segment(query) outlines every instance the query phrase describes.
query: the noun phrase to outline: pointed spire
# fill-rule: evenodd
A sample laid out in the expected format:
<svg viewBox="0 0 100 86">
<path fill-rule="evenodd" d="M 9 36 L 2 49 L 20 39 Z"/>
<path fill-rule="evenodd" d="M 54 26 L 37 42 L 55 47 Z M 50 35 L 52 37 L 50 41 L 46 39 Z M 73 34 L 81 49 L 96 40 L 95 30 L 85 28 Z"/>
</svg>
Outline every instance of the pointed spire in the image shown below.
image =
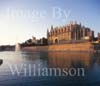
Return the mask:
<svg viewBox="0 0 100 86">
<path fill-rule="evenodd" d="M 47 33 L 49 33 L 49 29 L 47 29 Z"/>
<path fill-rule="evenodd" d="M 81 23 L 80 21 L 80 25 L 81 27 Z"/>
<path fill-rule="evenodd" d="M 51 25 L 51 32 L 53 29 L 53 25 Z"/>
<path fill-rule="evenodd" d="M 47 39 L 49 35 L 49 29 L 47 29 Z"/>
<path fill-rule="evenodd" d="M 76 24 L 77 24 L 77 21 L 73 22 Z"/>
</svg>

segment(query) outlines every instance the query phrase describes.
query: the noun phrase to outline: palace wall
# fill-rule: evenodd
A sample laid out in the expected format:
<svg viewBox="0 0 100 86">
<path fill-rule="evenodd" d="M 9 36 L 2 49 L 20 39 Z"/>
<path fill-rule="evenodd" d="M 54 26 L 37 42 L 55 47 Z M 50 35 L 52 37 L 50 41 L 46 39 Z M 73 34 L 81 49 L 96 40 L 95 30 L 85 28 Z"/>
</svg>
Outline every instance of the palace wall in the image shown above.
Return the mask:
<svg viewBox="0 0 100 86">
<path fill-rule="evenodd" d="M 91 52 L 98 48 L 98 46 L 100 47 L 100 45 L 99 45 L 97 46 L 94 45 L 90 43 L 79 43 L 75 44 L 68 44 L 54 45 L 44 46 L 40 46 L 26 47 L 22 48 L 22 51 L 91 51 Z M 95 48 L 95 49 L 94 50 L 94 48 Z"/>
</svg>

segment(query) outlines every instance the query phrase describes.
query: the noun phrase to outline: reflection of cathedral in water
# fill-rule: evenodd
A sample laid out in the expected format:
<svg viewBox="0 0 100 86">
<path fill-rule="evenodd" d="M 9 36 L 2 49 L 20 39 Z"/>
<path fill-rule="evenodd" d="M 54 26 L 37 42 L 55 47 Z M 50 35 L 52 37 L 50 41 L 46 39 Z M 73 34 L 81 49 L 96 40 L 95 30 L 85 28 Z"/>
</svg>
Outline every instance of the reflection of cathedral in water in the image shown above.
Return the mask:
<svg viewBox="0 0 100 86">
<path fill-rule="evenodd" d="M 93 65 L 95 60 L 94 59 L 94 54 L 90 53 L 85 53 L 81 52 L 83 53 L 79 53 L 71 52 L 72 53 L 68 52 L 70 53 L 66 52 L 68 53 L 64 52 L 50 52 L 48 53 L 49 61 L 49 67 L 58 67 L 63 68 L 68 67 L 66 68 L 77 67 L 82 67 L 89 68 Z"/>
</svg>

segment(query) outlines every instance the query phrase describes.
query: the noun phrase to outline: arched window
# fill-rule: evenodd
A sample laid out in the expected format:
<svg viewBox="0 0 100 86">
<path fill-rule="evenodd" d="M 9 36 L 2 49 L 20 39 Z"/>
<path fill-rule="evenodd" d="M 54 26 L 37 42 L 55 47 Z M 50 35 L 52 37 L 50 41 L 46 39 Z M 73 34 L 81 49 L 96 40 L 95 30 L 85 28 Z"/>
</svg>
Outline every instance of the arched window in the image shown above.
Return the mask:
<svg viewBox="0 0 100 86">
<path fill-rule="evenodd" d="M 55 44 L 58 44 L 58 39 L 55 39 Z"/>
</svg>

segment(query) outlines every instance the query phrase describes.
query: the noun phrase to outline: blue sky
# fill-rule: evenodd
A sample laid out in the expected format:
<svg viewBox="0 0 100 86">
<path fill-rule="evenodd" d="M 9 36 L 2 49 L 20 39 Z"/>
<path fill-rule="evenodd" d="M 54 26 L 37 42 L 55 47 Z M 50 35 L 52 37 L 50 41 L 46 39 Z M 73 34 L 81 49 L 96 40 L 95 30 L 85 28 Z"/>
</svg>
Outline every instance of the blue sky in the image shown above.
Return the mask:
<svg viewBox="0 0 100 86">
<path fill-rule="evenodd" d="M 97 34 L 97 32 L 100 32 L 99 27 L 100 29 L 100 9 L 99 11 L 100 5 L 99 6 L 100 2 L 99 0 L 0 0 L 0 45 L 10 44 L 14 44 L 17 42 L 22 42 L 32 37 L 32 36 L 36 36 L 37 38 L 44 37 L 42 36 L 46 37 L 46 32 L 48 27 L 49 29 L 51 25 L 56 26 L 60 26 L 68 24 L 71 21 L 76 21 L 79 23 L 81 22 L 83 26 L 89 27 L 95 31 L 95 34 Z M 60 14 L 59 15 L 58 10 L 60 10 Z"/>
</svg>

